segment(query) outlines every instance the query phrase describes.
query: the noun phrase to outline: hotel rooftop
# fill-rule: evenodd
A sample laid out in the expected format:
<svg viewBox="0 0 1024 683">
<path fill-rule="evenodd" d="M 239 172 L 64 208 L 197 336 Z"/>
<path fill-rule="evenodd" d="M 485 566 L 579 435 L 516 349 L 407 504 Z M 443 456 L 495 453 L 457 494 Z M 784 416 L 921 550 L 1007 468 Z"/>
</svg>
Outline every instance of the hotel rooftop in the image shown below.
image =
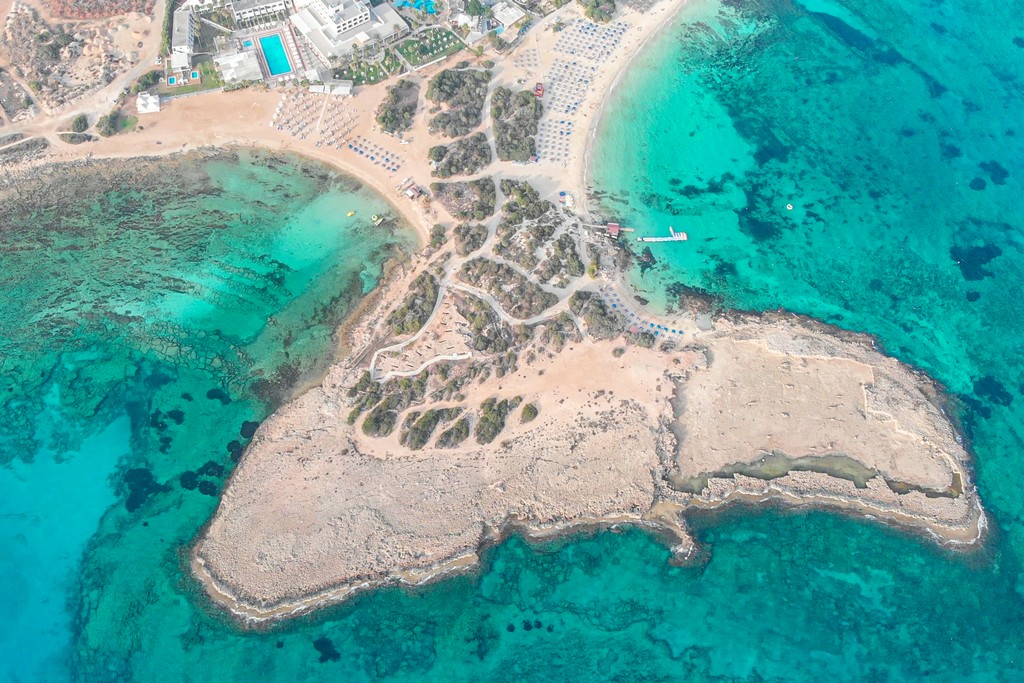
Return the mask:
<svg viewBox="0 0 1024 683">
<path fill-rule="evenodd" d="M 409 31 L 408 26 L 393 7 L 386 3 L 372 8 L 362 0 L 308 0 L 303 7 L 301 1 L 296 5 L 303 8 L 291 16 L 291 22 L 299 33 L 307 40 L 314 52 L 323 63 L 329 64 L 332 59 L 351 52 L 353 46 L 367 44 L 376 38 L 389 43 Z"/>
</svg>

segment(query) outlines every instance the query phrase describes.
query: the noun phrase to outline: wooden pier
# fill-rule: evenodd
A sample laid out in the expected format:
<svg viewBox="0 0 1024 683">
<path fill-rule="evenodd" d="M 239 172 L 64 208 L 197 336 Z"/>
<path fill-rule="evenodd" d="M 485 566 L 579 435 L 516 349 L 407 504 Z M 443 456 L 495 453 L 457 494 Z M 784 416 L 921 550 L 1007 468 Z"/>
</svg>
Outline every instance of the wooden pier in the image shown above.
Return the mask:
<svg viewBox="0 0 1024 683">
<path fill-rule="evenodd" d="M 689 239 L 686 232 L 677 232 L 670 226 L 669 228 L 670 236 L 666 237 L 641 237 L 637 238 L 638 242 L 650 243 L 655 242 L 670 242 L 685 241 Z"/>
</svg>

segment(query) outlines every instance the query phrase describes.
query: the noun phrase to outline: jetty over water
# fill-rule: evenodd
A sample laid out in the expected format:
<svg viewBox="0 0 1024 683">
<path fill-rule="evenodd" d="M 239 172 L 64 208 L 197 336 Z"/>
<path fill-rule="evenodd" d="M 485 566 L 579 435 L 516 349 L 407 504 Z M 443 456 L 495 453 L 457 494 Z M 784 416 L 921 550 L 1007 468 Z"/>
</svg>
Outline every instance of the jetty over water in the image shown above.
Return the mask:
<svg viewBox="0 0 1024 683">
<path fill-rule="evenodd" d="M 689 239 L 686 232 L 677 232 L 670 226 L 669 228 L 670 236 L 664 237 L 641 237 L 637 238 L 637 242 L 643 242 L 647 243 L 656 242 L 668 242 L 685 241 Z"/>
</svg>

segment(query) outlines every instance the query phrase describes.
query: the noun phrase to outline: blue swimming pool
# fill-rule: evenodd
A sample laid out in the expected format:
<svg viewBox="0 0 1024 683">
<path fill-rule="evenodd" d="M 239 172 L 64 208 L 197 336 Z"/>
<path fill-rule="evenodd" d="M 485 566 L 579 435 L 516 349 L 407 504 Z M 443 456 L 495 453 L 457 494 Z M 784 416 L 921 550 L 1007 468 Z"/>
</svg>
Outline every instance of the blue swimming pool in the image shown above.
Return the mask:
<svg viewBox="0 0 1024 683">
<path fill-rule="evenodd" d="M 252 48 L 254 43 L 250 40 L 245 40 L 242 45 L 246 48 Z"/>
<path fill-rule="evenodd" d="M 400 8 L 405 7 L 412 7 L 427 14 L 436 14 L 435 3 L 431 0 L 399 0 L 395 4 L 395 6 Z"/>
<path fill-rule="evenodd" d="M 271 76 L 278 76 L 292 71 L 292 67 L 288 59 L 280 33 L 259 38 L 260 45 L 268 67 Z"/>
</svg>

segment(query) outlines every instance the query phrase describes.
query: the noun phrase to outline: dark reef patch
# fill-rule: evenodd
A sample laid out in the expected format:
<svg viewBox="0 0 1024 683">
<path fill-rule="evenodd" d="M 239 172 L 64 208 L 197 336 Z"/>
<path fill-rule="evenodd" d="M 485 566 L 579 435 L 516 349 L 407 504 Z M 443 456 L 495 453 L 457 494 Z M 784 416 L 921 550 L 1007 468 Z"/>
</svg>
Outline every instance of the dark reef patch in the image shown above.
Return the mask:
<svg viewBox="0 0 1024 683">
<path fill-rule="evenodd" d="M 224 405 L 230 404 L 232 400 L 226 392 L 219 388 L 214 388 L 207 391 L 206 396 L 208 399 L 221 401 L 219 402 Z"/>
<path fill-rule="evenodd" d="M 177 425 L 181 425 L 183 423 L 185 415 L 184 411 L 176 408 L 171 410 L 166 413 L 166 416 L 176 423 Z"/>
<path fill-rule="evenodd" d="M 977 191 L 982 191 L 988 186 L 985 180 L 979 177 L 975 177 L 970 181 L 969 185 L 970 189 Z"/>
<path fill-rule="evenodd" d="M 817 19 L 834 35 L 849 47 L 862 52 L 868 52 L 873 50 L 875 41 L 868 36 L 852 27 L 834 15 L 822 12 L 811 12 L 810 14 Z"/>
<path fill-rule="evenodd" d="M 970 302 L 974 302 L 980 299 L 980 292 L 973 290 L 969 290 L 965 296 L 966 300 Z"/>
<path fill-rule="evenodd" d="M 208 480 L 199 481 L 198 488 L 199 492 L 210 497 L 215 497 L 218 495 L 219 487 L 215 482 Z"/>
<path fill-rule="evenodd" d="M 224 473 L 224 467 L 214 461 L 210 460 L 198 469 L 198 474 L 202 476 L 210 476 L 218 478 L 222 477 Z"/>
<path fill-rule="evenodd" d="M 124 472 L 124 482 L 128 488 L 129 493 L 124 505 L 129 512 L 133 512 L 140 508 L 150 496 L 163 492 L 169 491 L 171 487 L 160 483 L 155 480 L 151 471 L 145 468 L 134 468 Z"/>
<path fill-rule="evenodd" d="M 961 157 L 963 153 L 960 147 L 950 143 L 940 143 L 940 151 L 944 159 L 949 160 Z"/>
<path fill-rule="evenodd" d="M 973 382 L 973 386 L 974 394 L 980 398 L 1002 406 L 1008 406 L 1012 404 L 1013 400 L 1013 396 L 999 380 L 992 376 L 986 375 Z"/>
<path fill-rule="evenodd" d="M 322 664 L 328 662 L 336 662 L 340 660 L 340 654 L 331 640 L 326 637 L 320 637 L 312 643 L 319 654 L 319 662 Z"/>
<path fill-rule="evenodd" d="M 180 475 L 179 480 L 181 487 L 187 490 L 195 490 L 199 483 L 199 478 L 197 473 L 191 470 L 187 470 Z"/>
<path fill-rule="evenodd" d="M 241 456 L 244 451 L 244 447 L 238 440 L 233 440 L 227 444 L 227 450 L 232 461 L 236 463 L 240 460 Z"/>
<path fill-rule="evenodd" d="M 255 433 L 261 422 L 253 421 L 244 421 L 241 426 L 240 431 L 241 436 L 246 439 L 251 439 Z"/>
<path fill-rule="evenodd" d="M 170 383 L 176 379 L 176 375 L 161 367 L 150 367 L 144 382 L 147 388 L 154 390 L 158 389 Z"/>
<path fill-rule="evenodd" d="M 997 185 L 1004 185 L 1010 174 L 1001 164 L 993 160 L 980 163 L 979 168 L 988 174 L 991 181 Z"/>
<path fill-rule="evenodd" d="M 951 258 L 956 261 L 965 279 L 971 281 L 976 281 L 993 276 L 993 272 L 983 267 L 1002 254 L 1002 250 L 994 245 L 984 245 L 964 248 L 955 246 L 950 249 Z"/>
</svg>

